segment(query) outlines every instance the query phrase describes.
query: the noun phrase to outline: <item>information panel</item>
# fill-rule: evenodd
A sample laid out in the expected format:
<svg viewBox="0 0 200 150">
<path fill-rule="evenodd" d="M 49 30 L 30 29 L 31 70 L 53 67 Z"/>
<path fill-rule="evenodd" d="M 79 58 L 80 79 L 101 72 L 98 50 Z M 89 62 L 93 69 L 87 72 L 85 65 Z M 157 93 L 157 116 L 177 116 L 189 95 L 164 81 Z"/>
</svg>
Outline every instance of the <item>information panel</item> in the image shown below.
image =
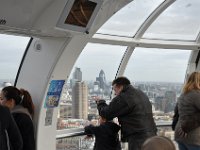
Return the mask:
<svg viewBox="0 0 200 150">
<path fill-rule="evenodd" d="M 62 90 L 63 86 L 65 82 L 65 80 L 52 80 L 49 87 L 45 101 L 45 106 L 43 107 L 48 108 L 53 108 L 58 106 Z"/>
</svg>

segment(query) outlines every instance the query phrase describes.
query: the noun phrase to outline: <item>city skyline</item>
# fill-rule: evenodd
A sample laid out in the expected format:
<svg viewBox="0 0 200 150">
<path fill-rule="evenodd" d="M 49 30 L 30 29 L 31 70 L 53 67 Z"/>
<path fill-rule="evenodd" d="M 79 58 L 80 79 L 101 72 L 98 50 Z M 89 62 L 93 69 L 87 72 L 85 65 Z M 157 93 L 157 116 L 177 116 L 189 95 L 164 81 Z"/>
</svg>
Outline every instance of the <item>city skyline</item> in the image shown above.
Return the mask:
<svg viewBox="0 0 200 150">
<path fill-rule="evenodd" d="M 152 75 L 151 70 L 151 69 L 146 70 L 146 73 L 145 70 L 141 70 L 143 74 L 142 76 L 140 73 L 139 72 L 134 73 L 134 78 L 132 75 L 131 77 L 131 72 L 125 71 L 124 75 L 122 76 L 126 76 L 132 82 L 149 82 L 154 83 L 152 82 L 161 83 L 184 83 L 185 77 L 186 67 L 187 62 L 185 59 L 185 68 L 183 65 L 183 68 L 179 67 L 180 72 L 175 74 L 176 73 L 170 73 L 173 71 L 174 72 L 178 71 L 174 68 L 176 68 L 176 66 L 172 66 L 171 70 L 170 69 L 162 70 L 157 69 L 157 72 L 162 72 L 156 76 L 157 78 L 156 80 L 152 80 L 156 77 Z M 115 73 L 112 72 L 114 71 L 108 72 L 104 71 L 109 69 L 105 68 L 98 68 L 92 73 L 94 74 L 87 74 L 87 71 L 88 69 L 84 67 L 86 66 L 79 67 L 81 66 L 77 64 L 84 64 L 77 61 L 74 68 L 73 68 L 70 76 L 68 82 L 72 78 L 74 70 L 77 68 L 80 68 L 82 72 L 82 79 L 83 81 L 92 82 L 96 81 L 96 78 L 102 69 L 105 73 L 105 74 L 107 82 L 111 82 L 113 81 L 115 77 Z M 166 72 L 166 76 L 170 76 L 171 80 L 162 80 L 163 77 L 162 77 Z M 178 64 L 176 64 L 177 66 L 181 64 L 182 63 L 181 60 L 177 60 Z M 113 78 L 111 78 L 108 76 L 112 73 Z M 130 69 L 132 68 L 128 66 L 126 70 Z M 189 58 L 189 54 L 184 54 L 188 56 L 185 56 Z M 159 75 L 161 77 L 159 81 L 158 79 Z M 153 69 L 155 69 L 156 66 L 155 65 Z M 149 78 L 149 76 L 152 77 L 154 77 L 153 78 Z M 137 64 L 134 66 L 137 67 Z M 157 58 L 155 61 L 158 60 Z M 147 73 L 148 71 L 149 73 L 149 74 Z M 179 74 L 178 75 L 178 76 L 175 75 Z M 179 80 L 176 79 L 179 78 Z M 143 77 L 142 79 L 141 76 Z M 139 59 L 138 57 L 137 59 Z M 85 72 L 84 71 L 85 68 Z M 138 77 L 139 75 L 139 79 Z"/>
<path fill-rule="evenodd" d="M 100 83 L 101 82 L 98 83 L 94 82 L 86 85 L 84 81 L 76 81 L 74 86 L 72 87 L 69 85 L 65 85 L 64 91 L 65 95 L 62 96 L 60 107 L 60 112 L 59 114 L 60 118 L 67 119 L 83 119 L 83 121 L 88 119 L 90 120 L 95 118 L 97 119 L 98 114 L 96 106 L 94 99 L 96 96 L 100 96 L 108 102 L 110 102 L 110 93 L 106 93 L 104 92 L 109 90 L 107 89 L 103 89 L 104 85 L 107 85 L 111 87 L 111 84 L 105 83 L 107 82 L 102 82 L 102 87 Z M 170 117 L 173 113 L 174 108 L 178 98 L 180 96 L 182 89 L 182 84 L 178 84 L 174 83 L 170 84 L 146 83 L 135 83 L 134 87 L 143 91 L 148 96 L 150 101 L 152 104 L 152 109 L 153 113 L 155 113 L 156 120 L 158 120 L 162 118 L 169 119 L 169 117 L 165 118 L 165 115 L 170 115 Z M 103 79 L 107 78 L 103 71 L 102 69 L 99 74 L 99 77 L 103 77 L 101 78 Z M 164 115 L 163 117 L 159 117 L 159 113 Z M 78 68 L 80 74 L 82 74 L 81 72 L 81 68 Z M 97 85 L 97 90 L 94 90 L 96 85 Z M 99 80 L 97 76 L 97 81 L 100 81 Z M 86 117 L 87 115 L 86 114 L 88 114 L 88 118 Z M 72 110 L 72 114 L 71 116 L 71 112 Z M 85 113 L 84 112 L 85 109 Z"/>
</svg>

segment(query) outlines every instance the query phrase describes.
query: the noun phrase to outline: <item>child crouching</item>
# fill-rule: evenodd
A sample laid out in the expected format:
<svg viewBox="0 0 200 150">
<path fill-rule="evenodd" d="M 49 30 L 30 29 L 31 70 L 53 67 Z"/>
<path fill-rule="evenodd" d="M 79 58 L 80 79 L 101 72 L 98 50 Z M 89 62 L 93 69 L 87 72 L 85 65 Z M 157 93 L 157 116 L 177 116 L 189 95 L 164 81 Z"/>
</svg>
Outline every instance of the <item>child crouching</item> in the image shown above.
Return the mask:
<svg viewBox="0 0 200 150">
<path fill-rule="evenodd" d="M 99 126 L 95 126 L 91 125 L 85 127 L 85 133 L 89 136 L 94 135 L 95 137 L 95 141 L 94 150 L 121 150 L 121 146 L 119 140 L 118 133 L 120 129 L 120 126 L 119 126 L 112 121 L 108 121 L 104 118 L 101 116 L 100 115 L 99 121 L 100 125 Z"/>
</svg>

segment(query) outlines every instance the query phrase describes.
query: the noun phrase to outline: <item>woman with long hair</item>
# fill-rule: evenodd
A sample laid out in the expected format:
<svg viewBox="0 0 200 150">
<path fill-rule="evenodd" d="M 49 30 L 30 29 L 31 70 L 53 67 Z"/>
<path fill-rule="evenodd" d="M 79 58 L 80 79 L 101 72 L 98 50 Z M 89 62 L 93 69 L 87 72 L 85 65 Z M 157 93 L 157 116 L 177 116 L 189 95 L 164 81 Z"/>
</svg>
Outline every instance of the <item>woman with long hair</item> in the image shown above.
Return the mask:
<svg viewBox="0 0 200 150">
<path fill-rule="evenodd" d="M 35 149 L 34 128 L 32 120 L 33 119 L 34 111 L 34 106 L 29 92 L 23 89 L 20 90 L 13 86 L 7 86 L 2 89 L 1 93 L 2 105 L 7 106 L 10 110 L 19 129 L 22 136 L 23 142 L 23 150 L 35 150 Z"/>
<path fill-rule="evenodd" d="M 178 107 L 179 117 L 178 122 L 175 128 L 175 139 L 178 143 L 179 147 L 180 150 L 199 150 L 200 148 L 200 126 L 198 125 L 200 121 L 199 115 L 200 111 L 200 72 L 193 72 L 188 78 L 183 88 L 183 92 L 182 94 L 179 98 L 177 104 L 178 102 Z M 183 130 L 186 125 L 186 124 L 190 126 L 191 126 L 189 131 L 188 129 L 188 133 Z M 193 116 L 198 116 L 196 117 Z"/>
</svg>

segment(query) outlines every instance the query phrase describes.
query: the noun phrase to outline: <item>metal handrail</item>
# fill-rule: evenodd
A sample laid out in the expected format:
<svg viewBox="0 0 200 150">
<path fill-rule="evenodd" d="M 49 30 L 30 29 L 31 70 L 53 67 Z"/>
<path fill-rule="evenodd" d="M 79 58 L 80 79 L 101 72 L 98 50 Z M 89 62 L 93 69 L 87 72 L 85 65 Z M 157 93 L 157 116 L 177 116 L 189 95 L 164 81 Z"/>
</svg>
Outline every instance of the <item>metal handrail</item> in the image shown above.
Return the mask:
<svg viewBox="0 0 200 150">
<path fill-rule="evenodd" d="M 72 129 L 58 130 L 57 131 L 56 139 L 68 138 L 73 137 L 82 136 L 87 134 L 84 132 L 84 128 L 79 128 L 77 129 Z M 156 127 L 171 127 L 171 121 L 167 122 L 161 122 L 156 124 Z"/>
<path fill-rule="evenodd" d="M 82 131 L 78 132 L 66 134 L 65 136 L 61 136 L 55 138 L 57 139 L 68 138 L 74 137 L 87 135 L 86 134 L 85 132 L 80 132 Z"/>
</svg>

